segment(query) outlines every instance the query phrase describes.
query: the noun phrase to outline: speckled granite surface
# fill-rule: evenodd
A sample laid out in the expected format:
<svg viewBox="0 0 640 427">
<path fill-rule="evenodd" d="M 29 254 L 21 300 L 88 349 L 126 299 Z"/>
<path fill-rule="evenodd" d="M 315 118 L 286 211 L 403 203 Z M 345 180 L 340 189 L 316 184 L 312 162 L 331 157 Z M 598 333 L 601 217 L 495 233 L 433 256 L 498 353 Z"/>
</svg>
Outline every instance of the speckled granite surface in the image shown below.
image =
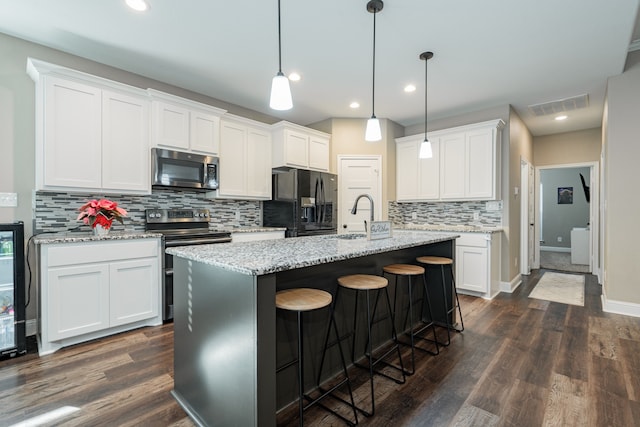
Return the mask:
<svg viewBox="0 0 640 427">
<path fill-rule="evenodd" d="M 282 231 L 286 231 L 286 227 L 265 227 L 253 226 L 251 227 L 239 227 L 231 228 L 224 230 L 234 233 L 254 233 L 261 232 Z"/>
<path fill-rule="evenodd" d="M 162 237 L 162 234 L 150 232 L 130 231 L 111 231 L 110 233 L 104 236 L 97 236 L 92 233 L 94 232 L 70 232 L 48 233 L 44 233 L 33 236 L 33 242 L 37 244 L 74 243 L 81 242 L 115 240 L 127 240 L 145 238 L 157 238 Z"/>
<path fill-rule="evenodd" d="M 345 239 L 332 235 L 292 238 L 253 242 L 204 245 L 171 248 L 167 249 L 167 253 L 211 265 L 249 275 L 260 275 L 348 259 L 449 240 L 459 237 L 454 233 L 449 234 L 441 233 L 436 234 L 424 231 L 394 230 L 392 238 L 369 241 L 365 238 Z"/>
<path fill-rule="evenodd" d="M 405 224 L 393 224 L 394 230 L 398 229 L 409 230 L 422 230 L 426 231 L 449 232 L 481 233 L 495 233 L 504 231 L 502 227 L 491 227 L 467 225 L 456 225 L 414 224 L 409 223 Z"/>
</svg>

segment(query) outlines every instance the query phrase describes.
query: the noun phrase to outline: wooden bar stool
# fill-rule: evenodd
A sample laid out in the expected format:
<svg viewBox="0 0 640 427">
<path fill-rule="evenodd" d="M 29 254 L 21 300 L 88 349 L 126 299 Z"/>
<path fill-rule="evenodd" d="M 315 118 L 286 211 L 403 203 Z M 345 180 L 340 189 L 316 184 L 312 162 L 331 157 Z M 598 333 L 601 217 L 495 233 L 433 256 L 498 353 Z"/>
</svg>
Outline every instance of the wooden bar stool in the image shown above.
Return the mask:
<svg viewBox="0 0 640 427">
<path fill-rule="evenodd" d="M 324 308 L 331 305 L 332 299 L 331 294 L 323 290 L 307 288 L 295 288 L 276 292 L 275 303 L 277 308 L 282 310 L 293 311 L 297 312 L 297 358 L 277 369 L 277 373 L 295 364 L 298 366 L 299 421 L 299 425 L 303 426 L 303 417 L 304 411 L 317 404 L 332 413 L 350 425 L 357 425 L 358 421 L 351 385 L 348 375 L 343 352 L 339 343 L 340 354 L 345 378 L 328 390 L 323 390 L 320 396 L 312 398 L 304 393 L 304 369 L 302 320 L 302 312 Z M 319 402 L 329 395 L 349 405 L 353 410 L 355 422 L 347 419 Z M 350 403 L 332 393 L 346 383 L 350 398 Z M 338 334 L 334 316 L 333 307 L 331 311 L 328 330 L 333 326 L 334 332 Z M 304 403 L 305 399 L 310 402 L 306 405 Z"/>
<path fill-rule="evenodd" d="M 413 375 L 415 372 L 415 349 L 417 348 L 428 353 L 435 355 L 439 354 L 439 350 L 434 321 L 427 291 L 425 273 L 425 269 L 421 266 L 406 264 L 393 264 L 383 267 L 383 274 L 390 274 L 395 276 L 394 306 L 397 305 L 398 277 L 407 277 L 409 305 L 403 326 L 406 330 L 407 317 L 409 320 L 409 328 L 410 344 L 399 342 L 406 345 L 410 345 L 411 349 L 412 369 L 407 375 Z M 422 326 L 414 330 L 413 307 L 413 287 L 412 278 L 420 276 L 422 278 L 424 293 L 422 300 L 421 314 L 427 307 L 428 323 L 421 319 Z M 415 346 L 415 339 L 417 338 L 430 342 L 435 345 L 435 352 L 426 348 Z M 432 329 L 433 339 L 420 335 L 430 327 Z M 393 316 L 395 325 L 395 315 L 397 312 L 397 307 Z"/>
<path fill-rule="evenodd" d="M 448 339 L 447 343 L 442 345 L 448 346 L 450 343 L 450 330 L 452 329 L 460 332 L 464 331 L 464 325 L 459 300 L 455 284 L 453 261 L 451 258 L 436 256 L 422 256 L 415 259 L 420 263 L 430 266 L 440 267 L 444 302 L 445 322 L 447 330 L 447 335 Z M 451 277 L 452 288 L 455 301 L 452 301 L 452 305 L 449 309 L 447 294 L 445 275 L 445 266 L 449 266 Z M 455 312 L 457 306 L 461 326 L 460 329 L 454 327 L 450 319 L 450 315 Z"/>
<path fill-rule="evenodd" d="M 381 276 L 362 274 L 354 274 L 340 277 L 337 279 L 339 286 L 336 292 L 336 305 L 341 289 L 350 289 L 356 291 L 353 315 L 353 328 L 350 334 L 352 338 L 352 346 L 351 359 L 353 364 L 358 367 L 369 371 L 370 380 L 371 410 L 368 412 L 362 409 L 358 408 L 365 416 L 373 416 L 375 412 L 374 374 L 378 374 L 394 381 L 398 384 L 404 384 L 406 379 L 395 327 L 392 315 L 393 313 L 387 288 L 388 280 Z M 393 344 L 390 348 L 385 350 L 375 358 L 373 354 L 372 324 L 376 323 L 375 315 L 381 290 L 384 292 L 389 314 L 386 318 L 391 320 L 391 337 Z M 365 346 L 365 355 L 368 360 L 368 366 L 355 362 L 355 350 L 358 312 L 358 294 L 364 291 L 366 298 L 367 324 L 367 342 Z M 381 371 L 373 369 L 380 363 L 400 371 L 401 379 L 395 378 Z M 393 352 L 397 353 L 399 367 L 384 361 Z M 329 345 L 329 337 L 327 333 L 322 361 L 320 367 L 322 368 L 327 348 L 334 344 Z M 372 311 L 371 309 L 370 291 L 376 291 L 376 296 Z M 347 337 L 348 335 L 337 340 L 338 341 Z"/>
</svg>

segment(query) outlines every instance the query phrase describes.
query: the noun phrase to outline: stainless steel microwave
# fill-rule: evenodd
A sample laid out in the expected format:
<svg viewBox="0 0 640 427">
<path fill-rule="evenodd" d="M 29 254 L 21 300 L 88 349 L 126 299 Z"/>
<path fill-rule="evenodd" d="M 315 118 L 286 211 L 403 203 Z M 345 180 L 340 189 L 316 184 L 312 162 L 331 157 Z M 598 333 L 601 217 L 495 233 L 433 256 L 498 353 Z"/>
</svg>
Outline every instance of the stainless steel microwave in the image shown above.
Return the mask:
<svg viewBox="0 0 640 427">
<path fill-rule="evenodd" d="M 217 157 L 157 148 L 152 148 L 152 187 L 168 187 L 201 190 L 205 191 L 218 189 L 219 181 L 219 160 Z"/>
</svg>

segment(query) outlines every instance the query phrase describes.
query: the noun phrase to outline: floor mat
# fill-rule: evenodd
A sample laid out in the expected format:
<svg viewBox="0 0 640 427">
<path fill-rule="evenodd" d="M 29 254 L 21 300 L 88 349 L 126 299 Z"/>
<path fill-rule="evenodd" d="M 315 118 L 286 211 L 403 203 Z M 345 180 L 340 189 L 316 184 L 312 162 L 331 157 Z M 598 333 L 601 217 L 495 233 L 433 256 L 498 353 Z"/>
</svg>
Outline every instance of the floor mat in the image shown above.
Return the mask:
<svg viewBox="0 0 640 427">
<path fill-rule="evenodd" d="M 545 272 L 528 297 L 573 305 L 584 306 L 584 283 L 585 279 L 583 275 L 567 274 L 552 272 Z"/>
</svg>

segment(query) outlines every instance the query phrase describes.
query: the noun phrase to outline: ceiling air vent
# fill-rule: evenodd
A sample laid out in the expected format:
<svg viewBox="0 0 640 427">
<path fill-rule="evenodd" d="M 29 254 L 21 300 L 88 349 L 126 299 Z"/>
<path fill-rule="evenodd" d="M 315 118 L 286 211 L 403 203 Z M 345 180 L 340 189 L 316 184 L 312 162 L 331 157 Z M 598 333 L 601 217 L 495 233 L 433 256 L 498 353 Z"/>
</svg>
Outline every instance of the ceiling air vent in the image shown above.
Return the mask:
<svg viewBox="0 0 640 427">
<path fill-rule="evenodd" d="M 588 107 L 589 103 L 588 94 L 585 94 L 574 97 L 538 104 L 528 106 L 529 110 L 536 116 L 550 115 Z"/>
</svg>

